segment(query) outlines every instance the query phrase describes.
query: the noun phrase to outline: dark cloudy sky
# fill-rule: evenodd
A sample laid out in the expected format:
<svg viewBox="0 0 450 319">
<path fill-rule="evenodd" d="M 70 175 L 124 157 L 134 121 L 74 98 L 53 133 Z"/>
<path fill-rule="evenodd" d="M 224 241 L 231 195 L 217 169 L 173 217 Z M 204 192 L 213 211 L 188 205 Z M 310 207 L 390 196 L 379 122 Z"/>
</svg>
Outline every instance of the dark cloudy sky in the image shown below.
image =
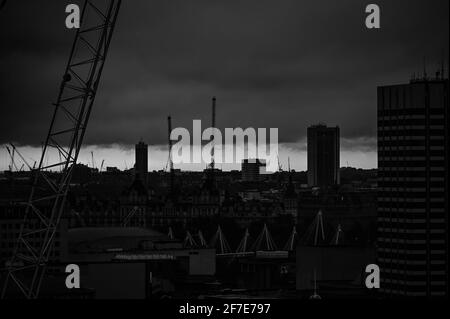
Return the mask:
<svg viewBox="0 0 450 319">
<path fill-rule="evenodd" d="M 376 86 L 408 81 L 411 74 L 422 70 L 422 62 L 425 55 L 430 75 L 438 68 L 443 50 L 448 56 L 449 16 L 448 0 L 388 0 L 384 1 L 330 0 L 240 0 L 165 0 L 137 1 L 124 1 L 85 142 L 92 145 L 117 143 L 127 145 L 135 143 L 141 137 L 150 144 L 164 144 L 166 140 L 166 116 L 171 113 L 175 126 L 191 127 L 193 118 L 210 122 L 210 96 L 218 96 L 217 122 L 220 127 L 279 127 L 280 143 L 293 143 L 304 139 L 307 126 L 319 122 L 340 126 L 346 148 L 374 147 L 376 131 Z M 12 141 L 24 145 L 38 145 L 45 136 L 52 108 L 74 33 L 65 28 L 65 5 L 79 1 L 32 0 L 9 0 L 0 12 L 0 144 Z M 365 29 L 365 5 L 376 2 L 381 8 L 381 30 Z"/>
</svg>

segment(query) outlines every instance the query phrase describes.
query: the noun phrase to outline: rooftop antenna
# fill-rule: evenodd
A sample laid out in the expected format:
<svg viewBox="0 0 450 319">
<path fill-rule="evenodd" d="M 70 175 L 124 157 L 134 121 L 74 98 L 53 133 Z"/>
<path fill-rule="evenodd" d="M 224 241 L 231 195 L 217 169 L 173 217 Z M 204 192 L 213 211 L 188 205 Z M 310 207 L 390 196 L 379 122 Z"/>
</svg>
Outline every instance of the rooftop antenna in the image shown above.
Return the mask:
<svg viewBox="0 0 450 319">
<path fill-rule="evenodd" d="M 424 55 L 423 60 L 423 73 L 424 71 L 423 75 L 423 79 L 426 80 L 427 78 L 426 63 L 426 58 Z"/>
<path fill-rule="evenodd" d="M 288 157 L 288 172 L 290 173 L 291 172 L 290 163 L 290 157 Z"/>
<path fill-rule="evenodd" d="M 342 229 L 341 224 L 338 224 L 336 232 L 331 242 L 331 245 L 333 245 L 337 246 L 341 244 L 342 244 L 343 240 L 343 236 L 344 234 Z"/>
<path fill-rule="evenodd" d="M 313 295 L 310 296 L 310 299 L 314 299 L 319 300 L 321 299 L 320 295 L 317 294 L 317 285 L 316 274 L 316 270 L 314 267 L 314 290 Z"/>
</svg>

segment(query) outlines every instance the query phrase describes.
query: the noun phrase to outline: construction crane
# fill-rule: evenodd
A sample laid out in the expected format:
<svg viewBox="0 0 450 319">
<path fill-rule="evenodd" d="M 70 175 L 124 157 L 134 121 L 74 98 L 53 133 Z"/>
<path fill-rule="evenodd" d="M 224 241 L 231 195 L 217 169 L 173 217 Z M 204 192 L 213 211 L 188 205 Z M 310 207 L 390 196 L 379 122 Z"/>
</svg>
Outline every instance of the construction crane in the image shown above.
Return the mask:
<svg viewBox="0 0 450 319">
<path fill-rule="evenodd" d="M 7 151 L 10 157 L 11 163 L 9 166 L 9 171 L 11 171 L 12 172 L 15 167 L 16 171 L 18 170 L 17 166 L 15 162 L 15 149 L 11 150 L 7 145 L 6 147 Z"/>
<path fill-rule="evenodd" d="M 18 172 L 22 172 L 25 166 L 26 165 L 31 172 L 32 169 L 28 162 L 27 161 L 18 149 L 13 143 L 9 143 L 11 149 L 6 146 L 8 152 L 11 158 L 11 165 L 9 165 L 10 171 L 12 171 L 13 166 Z M 17 154 L 23 162 L 19 169 L 17 165 L 15 158 L 15 154 Z"/>
<path fill-rule="evenodd" d="M 210 126 L 214 129 L 216 126 L 216 97 L 213 97 L 212 100 L 212 126 Z M 211 154 L 211 168 L 212 174 L 214 174 L 215 164 L 215 152 L 214 145 L 212 145 Z"/>
<path fill-rule="evenodd" d="M 171 116 L 168 116 L 167 121 L 168 119 L 168 140 L 169 154 L 168 161 L 170 172 L 170 192 L 172 195 L 174 188 L 174 169 L 172 155 L 172 141 L 170 137 L 172 131 L 172 127 Z"/>
<path fill-rule="evenodd" d="M 282 165 L 280 161 L 279 155 L 278 157 L 277 155 L 278 167 L 278 172 L 281 172 L 279 173 L 283 172 Z"/>
<path fill-rule="evenodd" d="M 2 299 L 17 293 L 28 299 L 34 299 L 38 297 L 55 236 L 65 206 L 66 196 L 68 191 L 73 169 L 76 164 L 94 102 L 119 12 L 122 0 L 105 0 L 99 1 L 85 0 L 81 11 L 80 26 L 76 31 L 68 62 L 64 71 L 51 122 L 38 166 L 35 171 L 32 188 L 26 206 L 24 217 L 13 256 L 7 266 L 7 272 L 1 294 Z M 46 156 L 52 151 L 61 155 L 62 160 L 56 160 L 58 156 Z M 50 174 L 49 170 L 61 168 L 61 174 Z M 48 158 L 50 163 L 45 163 Z"/>
</svg>

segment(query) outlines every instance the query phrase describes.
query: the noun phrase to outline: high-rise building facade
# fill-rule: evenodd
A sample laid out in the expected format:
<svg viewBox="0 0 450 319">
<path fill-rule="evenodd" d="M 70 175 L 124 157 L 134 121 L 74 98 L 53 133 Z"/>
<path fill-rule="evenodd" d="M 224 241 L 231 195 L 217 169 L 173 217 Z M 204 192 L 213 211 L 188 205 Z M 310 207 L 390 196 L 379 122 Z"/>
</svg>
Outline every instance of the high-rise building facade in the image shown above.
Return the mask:
<svg viewBox="0 0 450 319">
<path fill-rule="evenodd" d="M 148 169 L 148 145 L 141 141 L 139 143 L 135 145 L 135 176 L 139 179 L 146 185 L 147 181 Z"/>
<path fill-rule="evenodd" d="M 441 297 L 447 295 L 447 265 L 448 172 L 448 80 L 438 79 L 432 80 L 425 79 L 412 81 L 408 84 L 378 87 L 378 212 L 377 261 L 381 271 L 381 281 L 380 290 L 384 295 L 406 297 Z"/>
<path fill-rule="evenodd" d="M 339 170 L 340 166 L 340 156 L 339 127 L 328 127 L 325 125 L 320 124 L 312 126 L 307 129 L 307 169 L 308 185 L 311 187 L 326 187 L 339 184 L 340 180 Z"/>
</svg>

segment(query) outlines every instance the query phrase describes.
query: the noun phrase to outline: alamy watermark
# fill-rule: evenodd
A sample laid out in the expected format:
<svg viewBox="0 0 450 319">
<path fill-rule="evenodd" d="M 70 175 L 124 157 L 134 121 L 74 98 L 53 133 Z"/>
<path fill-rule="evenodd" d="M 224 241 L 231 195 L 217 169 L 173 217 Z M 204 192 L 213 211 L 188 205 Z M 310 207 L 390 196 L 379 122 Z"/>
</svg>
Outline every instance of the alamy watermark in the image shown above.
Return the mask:
<svg viewBox="0 0 450 319">
<path fill-rule="evenodd" d="M 202 131 L 201 120 L 193 120 L 192 135 L 188 129 L 181 127 L 174 128 L 171 132 L 170 139 L 176 143 L 172 147 L 172 160 L 174 164 L 196 164 L 207 163 L 213 161 L 218 164 L 233 164 L 240 163 L 245 159 L 258 159 L 266 162 L 266 170 L 271 171 L 276 171 L 278 167 L 278 128 L 271 128 L 268 130 L 265 128 L 225 128 L 224 134 L 217 128 L 211 126 Z M 269 132 L 269 138 L 266 137 Z"/>
</svg>

